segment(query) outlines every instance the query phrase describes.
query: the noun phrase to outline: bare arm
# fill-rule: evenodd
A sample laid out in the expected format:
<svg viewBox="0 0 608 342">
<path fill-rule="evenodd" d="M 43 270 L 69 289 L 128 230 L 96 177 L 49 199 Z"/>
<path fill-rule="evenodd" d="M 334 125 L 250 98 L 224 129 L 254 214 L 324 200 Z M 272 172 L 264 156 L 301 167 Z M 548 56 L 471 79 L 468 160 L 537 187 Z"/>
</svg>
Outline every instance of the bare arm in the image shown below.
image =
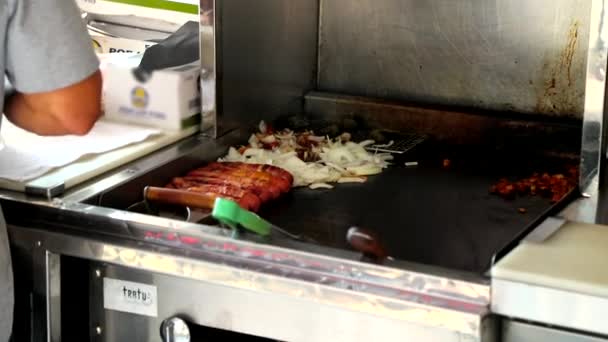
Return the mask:
<svg viewBox="0 0 608 342">
<path fill-rule="evenodd" d="M 101 114 L 101 75 L 99 69 L 99 62 L 94 52 L 91 40 L 76 4 L 73 0 L 20 0 L 11 2 L 7 10 L 10 16 L 7 27 L 6 44 L 6 77 L 16 92 L 7 100 L 4 109 L 7 118 L 17 126 L 40 135 L 64 135 L 68 134 L 83 135 L 89 131 Z M 39 23 L 44 23 L 42 30 Z"/>
<path fill-rule="evenodd" d="M 63 135 L 68 134 L 83 135 L 89 132 L 101 113 L 101 92 L 102 80 L 100 72 L 98 71 L 80 82 L 67 87 L 52 91 L 31 94 L 17 93 L 11 97 L 5 107 L 5 115 L 13 124 L 24 129 L 40 135 Z"/>
</svg>

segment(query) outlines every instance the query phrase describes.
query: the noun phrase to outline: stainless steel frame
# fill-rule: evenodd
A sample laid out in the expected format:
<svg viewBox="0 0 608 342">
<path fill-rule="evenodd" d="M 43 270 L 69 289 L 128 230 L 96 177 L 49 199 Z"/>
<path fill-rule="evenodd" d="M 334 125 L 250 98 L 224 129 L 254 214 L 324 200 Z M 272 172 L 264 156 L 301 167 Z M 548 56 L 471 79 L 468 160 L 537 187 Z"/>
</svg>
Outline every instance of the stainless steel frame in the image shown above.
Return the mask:
<svg viewBox="0 0 608 342">
<path fill-rule="evenodd" d="M 608 329 L 603 318 L 608 312 L 608 299 L 595 296 L 527 284 L 500 279 L 492 279 L 492 312 L 507 317 L 525 320 L 543 325 L 550 325 L 583 332 L 591 335 L 595 334 L 608 336 Z"/>
<path fill-rule="evenodd" d="M 35 249 L 33 264 L 45 265 L 45 271 L 39 273 L 44 279 L 33 280 L 35 296 L 48 299 L 35 314 L 34 321 L 46 328 L 46 336 L 60 336 L 58 316 L 51 314 L 58 311 L 60 294 L 57 289 L 58 255 L 65 255 L 102 263 L 122 275 L 123 279 L 137 279 L 137 274 L 146 273 L 146 283 L 159 285 L 160 314 L 159 318 L 148 322 L 150 332 L 158 331 L 158 323 L 172 315 L 185 315 L 191 318 L 192 323 L 289 341 L 325 341 L 329 340 L 362 341 L 370 337 L 394 340 L 416 337 L 423 340 L 479 341 L 492 323 L 488 310 L 489 288 L 486 284 L 366 264 L 323 254 L 302 252 L 263 244 L 236 240 L 210 233 L 218 229 L 208 227 L 205 233 L 196 225 L 167 221 L 168 225 L 154 229 L 150 223 L 142 224 L 140 216 L 78 204 L 70 204 L 60 210 L 50 207 L 43 209 L 65 217 L 55 228 L 11 226 L 10 234 L 18 249 Z M 107 232 L 92 236 L 85 229 L 69 224 L 70 213 L 76 218 L 86 211 L 91 221 L 97 217 L 106 222 Z M 200 240 L 196 245 L 155 239 L 150 232 L 169 233 Z M 111 313 L 102 314 L 104 308 L 92 308 L 95 314 L 106 315 L 107 320 Z M 364 331 L 355 327 L 369 326 Z"/>
<path fill-rule="evenodd" d="M 530 324 L 525 322 L 509 320 L 506 319 L 501 322 L 502 330 L 501 337 L 503 342 L 534 342 L 541 341 L 564 342 L 604 342 L 607 340 L 598 336 L 588 335 L 584 335 L 579 332 L 562 329 L 557 329 L 549 327 Z"/>
<path fill-rule="evenodd" d="M 20 206 L 29 213 L 19 225 L 10 227 L 11 238 L 16 248 L 31 256 L 35 278 L 35 325 L 46 328 L 35 331 L 39 334 L 60 336 L 60 317 L 53 315 L 61 306 L 61 293 L 57 293 L 57 272 L 62 268 L 56 261 L 61 254 L 89 260 L 102 269 L 109 267 L 129 279 L 138 280 L 137 274 L 146 274 L 147 283 L 156 285 L 166 290 L 171 300 L 163 303 L 162 316 L 145 322 L 150 332 L 156 331 L 158 323 L 170 315 L 189 314 L 202 318 L 194 323 L 245 333 L 258 334 L 281 340 L 304 340 L 298 333 L 305 329 L 314 330 L 318 340 L 336 339 L 338 331 L 353 342 L 367 335 L 359 331 L 348 333 L 346 326 L 361 326 L 363 321 L 374 321 L 376 337 L 390 340 L 394 337 L 425 339 L 487 341 L 485 336 L 497 333 L 490 310 L 490 286 L 486 278 L 397 261 L 386 268 L 359 262 L 359 254 L 313 246 L 302 246 L 290 241 L 269 242 L 252 238 L 233 240 L 228 231 L 213 227 L 105 208 L 82 202 L 195 149 L 212 157 L 236 141 L 242 141 L 245 132 L 234 131 L 217 139 L 193 137 L 129 165 L 102 179 L 70 192 L 62 199 L 36 201 L 21 194 L 3 193 L 5 211 Z M 252 308 L 245 310 L 231 302 L 217 299 L 243 296 L 247 290 L 247 300 L 263 300 L 265 311 L 271 308 L 281 313 L 288 306 L 293 319 L 280 325 L 291 329 L 277 330 L 270 326 L 258 326 L 260 313 Z M 193 246 L 155 239 L 156 233 L 171 234 L 199 239 L 201 243 Z M 344 317 L 344 321 L 334 326 L 322 320 L 310 321 L 312 306 L 332 317 Z M 179 293 L 196 293 L 200 300 L 196 302 L 189 295 L 186 302 L 168 289 L 172 286 L 179 288 Z M 117 319 L 99 306 L 98 321 Z M 36 224 L 37 219 L 54 216 L 54 221 Z M 101 335 L 110 334 L 112 330 L 100 323 Z M 223 315 L 238 316 L 238 320 L 216 320 Z M 204 307 L 210 311 L 193 311 L 194 307 Z M 129 322 L 128 318 L 119 313 L 121 322 Z M 570 208 L 575 213 L 584 216 L 586 212 Z M 215 294 L 210 299 L 205 293 Z"/>
<path fill-rule="evenodd" d="M 199 8 L 200 16 L 200 48 L 199 52 L 201 64 L 201 75 L 200 79 L 201 99 L 201 131 L 212 138 L 216 138 L 218 133 L 217 121 L 219 106 L 219 95 L 218 91 L 220 86 L 218 76 L 221 71 L 221 58 L 218 58 L 218 42 L 220 41 L 221 13 L 218 6 L 221 1 L 211 0 L 201 0 Z"/>
<path fill-rule="evenodd" d="M 574 203 L 561 214 L 559 218 L 551 218 L 526 237 L 525 241 L 542 242 L 569 220 L 588 223 L 595 223 L 602 220 L 603 185 L 600 181 L 605 177 L 605 129 L 606 73 L 608 53 L 608 32 L 605 26 L 608 19 L 605 0 L 592 1 L 586 81 L 585 109 L 582 134 L 580 190 L 584 193 L 584 197 Z M 570 292 L 557 288 L 553 288 L 492 277 L 492 312 L 513 318 L 595 334 L 608 335 L 608 330 L 599 317 L 605 316 L 608 305 L 608 299 L 581 293 Z M 525 327 L 519 330 L 527 331 L 528 335 L 553 334 L 540 328 Z M 596 340 L 591 337 L 569 335 L 574 340 Z M 564 338 L 567 334 L 554 331 L 555 338 Z"/>
<path fill-rule="evenodd" d="M 491 288 L 487 278 L 414 264 L 397 262 L 384 267 L 359 262 L 357 254 L 314 246 L 303 247 L 289 241 L 266 241 L 253 238 L 231 239 L 228 232 L 218 228 L 100 207 L 89 200 L 142 174 L 193 151 L 208 155 L 211 160 L 245 137 L 247 130 L 230 130 L 235 121 L 239 127 L 258 120 L 262 114 L 271 118 L 282 112 L 312 108 L 320 97 L 308 91 L 333 84 L 321 60 L 328 51 L 320 51 L 332 27 L 325 27 L 328 14 L 324 9 L 336 9 L 336 3 L 301 0 L 261 0 L 251 14 L 236 3 L 201 0 L 201 90 L 203 94 L 203 132 L 68 191 L 60 198 L 48 201 L 18 193 L 0 192 L 5 208 L 27 208 L 29 215 L 12 222 L 10 232 L 16 254 L 27 257 L 18 260 L 32 270 L 32 331 L 35 340 L 60 341 L 62 336 L 60 311 L 63 304 L 59 274 L 62 268 L 60 256 L 69 256 L 89 261 L 93 286 L 99 278 L 110 275 L 155 285 L 162 290 L 163 302 L 158 317 L 147 319 L 106 311 L 93 299 L 95 321 L 90 331 L 95 340 L 111 340 L 116 337 L 107 325 L 118 320 L 125 324 L 143 321 L 150 340 L 156 340 L 160 321 L 173 315 L 188 315 L 192 323 L 289 341 L 361 341 L 369 339 L 390 340 L 494 341 L 498 334 L 497 320 L 490 311 Z M 601 206 L 599 182 L 604 156 L 603 151 L 606 49 L 604 0 L 592 0 L 582 144 L 581 191 L 588 195 L 577 200 L 558 217 L 596 223 Z M 225 7 L 249 20 L 237 26 L 227 21 Z M 279 46 L 292 46 L 294 51 L 279 51 L 275 60 L 264 60 Z M 269 20 L 261 31 L 247 32 L 257 20 Z M 279 27 L 283 35 L 275 40 L 255 40 L 273 33 Z M 513 303 L 522 311 L 527 302 L 516 298 Z M 180 236 L 197 242 L 193 245 L 178 241 Z M 595 324 L 580 328 L 604 332 Z M 499 283 L 496 294 L 506 293 Z"/>
<path fill-rule="evenodd" d="M 606 157 L 605 150 L 605 113 L 606 77 L 608 53 L 608 33 L 606 27 L 608 17 L 606 5 L 606 1 L 600 0 L 592 1 L 589 36 L 589 45 L 588 49 L 585 94 L 584 116 L 582 138 L 580 173 L 581 177 L 580 181 L 581 191 L 585 192 L 592 183 L 593 176 L 600 173 Z"/>
</svg>

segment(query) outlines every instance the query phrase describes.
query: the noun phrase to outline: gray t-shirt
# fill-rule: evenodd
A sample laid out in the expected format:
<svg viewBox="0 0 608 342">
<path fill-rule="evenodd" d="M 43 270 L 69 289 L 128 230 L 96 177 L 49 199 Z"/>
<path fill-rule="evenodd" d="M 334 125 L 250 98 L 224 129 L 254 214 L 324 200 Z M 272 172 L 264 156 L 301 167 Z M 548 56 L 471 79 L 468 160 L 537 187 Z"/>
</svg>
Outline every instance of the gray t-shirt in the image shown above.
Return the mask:
<svg viewBox="0 0 608 342">
<path fill-rule="evenodd" d="M 79 10 L 74 0 L 0 0 L 0 70 L 4 70 L 5 75 L 16 90 L 25 93 L 45 92 L 62 88 L 81 81 L 97 70 L 99 62 L 94 52 L 91 39 L 88 35 Z M 13 323 L 13 308 L 14 302 L 12 269 L 5 222 L 0 210 L 0 342 L 8 341 Z M 4 82 L 0 82 L 0 108 L 4 108 Z"/>
</svg>

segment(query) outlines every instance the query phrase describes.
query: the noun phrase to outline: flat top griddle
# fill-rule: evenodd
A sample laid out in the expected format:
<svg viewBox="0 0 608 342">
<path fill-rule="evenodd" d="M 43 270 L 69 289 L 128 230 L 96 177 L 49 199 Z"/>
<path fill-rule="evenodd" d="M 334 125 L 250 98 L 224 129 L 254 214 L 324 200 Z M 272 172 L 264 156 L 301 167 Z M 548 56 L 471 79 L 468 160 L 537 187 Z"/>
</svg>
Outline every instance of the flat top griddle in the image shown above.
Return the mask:
<svg viewBox="0 0 608 342">
<path fill-rule="evenodd" d="M 376 232 L 393 258 L 476 273 L 486 272 L 493 255 L 525 229 L 560 203 L 552 204 L 549 199 L 538 196 L 519 197 L 514 200 L 506 200 L 489 193 L 490 186 L 503 177 L 511 178 L 526 177 L 535 172 L 559 172 L 565 169 L 565 160 L 544 158 L 533 155 L 524 155 L 520 152 L 500 152 L 493 155 L 487 151 L 444 151 L 424 145 L 396 159 L 394 165 L 378 175 L 369 177 L 367 183 L 339 184 L 329 190 L 298 188 L 285 198 L 265 206 L 259 214 L 277 225 L 293 233 L 306 235 L 327 246 L 344 249 L 351 249 L 346 240 L 347 230 L 352 226 L 363 227 Z M 458 156 L 449 158 L 452 164 L 448 169 L 442 166 L 443 159 L 437 156 Z M 418 161 L 418 167 L 405 167 L 404 161 Z M 526 213 L 520 213 L 518 208 L 526 208 Z"/>
<path fill-rule="evenodd" d="M 575 191 L 558 203 L 551 203 L 547 197 L 528 196 L 507 200 L 489 193 L 489 187 L 504 177 L 514 180 L 530 176 L 533 172 L 564 173 L 569 165 L 578 165 L 578 157 L 566 154 L 548 155 L 546 150 L 535 151 L 515 140 L 507 146 L 489 143 L 484 146 L 455 146 L 427 140 L 407 152 L 395 155 L 394 165 L 377 175 L 369 177 L 366 183 L 336 184 L 334 190 L 297 188 L 287 195 L 264 205 L 258 213 L 264 218 L 287 231 L 312 238 L 321 245 L 337 249 L 354 251 L 346 240 L 347 230 L 354 225 L 374 231 L 384 243 L 390 256 L 396 259 L 480 274 L 488 270 L 492 257 L 553 211 L 557 210 L 574 198 Z M 117 209 L 125 209 L 142 200 L 142 191 L 147 185 L 161 186 L 210 160 L 202 160 L 196 151 L 168 163 L 104 193 L 98 198 L 90 198 L 90 203 Z M 418 167 L 405 167 L 405 161 L 418 161 Z M 449 169 L 442 166 L 444 158 L 452 161 Z M 518 208 L 525 208 L 527 213 L 520 213 Z"/>
</svg>

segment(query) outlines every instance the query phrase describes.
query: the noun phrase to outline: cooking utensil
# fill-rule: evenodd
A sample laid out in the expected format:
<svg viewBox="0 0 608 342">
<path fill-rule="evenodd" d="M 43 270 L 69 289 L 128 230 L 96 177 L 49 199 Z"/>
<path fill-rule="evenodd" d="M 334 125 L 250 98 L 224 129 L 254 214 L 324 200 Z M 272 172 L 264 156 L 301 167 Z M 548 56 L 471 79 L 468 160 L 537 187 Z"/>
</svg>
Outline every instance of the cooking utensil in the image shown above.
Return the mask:
<svg viewBox="0 0 608 342">
<path fill-rule="evenodd" d="M 409 151 L 426 140 L 428 136 L 417 133 L 401 133 L 385 131 L 378 133 L 383 135 L 383 140 L 388 141 L 388 143 L 377 143 L 366 146 L 366 150 L 370 152 L 377 152 L 397 154 L 403 154 Z"/>
<path fill-rule="evenodd" d="M 213 197 L 203 194 L 190 191 L 186 191 L 168 188 L 155 187 L 151 186 L 144 187 L 144 199 L 148 201 L 181 206 L 185 207 L 203 209 L 211 210 L 214 206 L 215 200 Z"/>
<path fill-rule="evenodd" d="M 347 232 L 346 238 L 351 247 L 363 254 L 362 261 L 368 260 L 377 264 L 382 264 L 387 260 L 395 260 L 389 256 L 387 250 L 381 241 L 378 235 L 376 235 L 373 231 L 355 226 L 350 228 Z"/>
<path fill-rule="evenodd" d="M 278 232 L 292 239 L 300 241 L 316 243 L 314 240 L 303 236 L 290 233 L 279 227 L 265 220 L 258 215 L 242 208 L 236 202 L 223 198 L 216 198 L 211 216 L 220 222 L 236 230 L 239 226 L 262 236 L 268 236 L 273 231 Z"/>
<path fill-rule="evenodd" d="M 275 231 L 295 240 L 309 242 L 315 242 L 314 240 L 298 235 L 290 233 L 279 227 L 270 223 L 251 211 L 244 209 L 235 202 L 221 197 L 215 198 L 204 194 L 167 188 L 149 186 L 144 189 L 144 201 L 154 202 L 184 207 L 188 209 L 188 217 L 192 215 L 193 209 L 203 210 L 203 219 L 207 216 L 205 211 L 210 210 L 210 216 L 219 222 L 231 228 L 236 231 L 241 227 L 246 229 L 259 235 L 266 236 Z"/>
</svg>

